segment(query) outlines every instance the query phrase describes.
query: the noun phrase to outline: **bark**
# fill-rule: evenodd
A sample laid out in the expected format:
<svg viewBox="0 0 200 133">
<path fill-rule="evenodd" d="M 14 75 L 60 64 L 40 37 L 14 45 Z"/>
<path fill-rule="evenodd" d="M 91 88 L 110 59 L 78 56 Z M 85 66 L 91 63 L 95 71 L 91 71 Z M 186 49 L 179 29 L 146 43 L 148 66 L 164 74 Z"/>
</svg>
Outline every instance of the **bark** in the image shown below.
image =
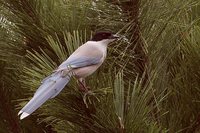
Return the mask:
<svg viewBox="0 0 200 133">
<path fill-rule="evenodd" d="M 129 41 L 133 43 L 132 44 L 130 47 L 131 50 L 133 50 L 133 53 L 136 58 L 136 60 L 134 60 L 135 68 L 139 74 L 141 78 L 145 71 L 146 73 L 144 78 L 144 82 L 145 84 L 148 79 L 147 69 L 148 63 L 148 58 L 145 52 L 144 48 L 145 46 L 142 40 L 140 33 L 141 33 L 140 26 L 139 18 L 140 6 L 140 0 L 131 0 L 122 3 L 122 7 L 123 11 L 129 16 L 130 20 L 129 18 L 129 22 L 133 21 L 132 22 L 132 28 L 130 30 L 130 38 L 133 38 Z"/>
</svg>

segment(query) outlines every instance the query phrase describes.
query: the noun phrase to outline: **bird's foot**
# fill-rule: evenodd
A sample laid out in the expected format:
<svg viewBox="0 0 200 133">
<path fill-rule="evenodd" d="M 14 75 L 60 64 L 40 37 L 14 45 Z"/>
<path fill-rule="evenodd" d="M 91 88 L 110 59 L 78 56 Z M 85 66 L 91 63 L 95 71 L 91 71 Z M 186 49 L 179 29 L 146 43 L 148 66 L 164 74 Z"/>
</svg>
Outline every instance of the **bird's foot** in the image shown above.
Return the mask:
<svg viewBox="0 0 200 133">
<path fill-rule="evenodd" d="M 90 90 L 86 91 L 88 92 L 84 92 L 83 97 L 83 101 L 86 106 L 86 108 L 88 108 L 87 97 L 87 96 L 91 96 L 96 95 Z"/>
<path fill-rule="evenodd" d="M 90 89 L 90 87 L 86 86 L 86 84 L 78 80 L 79 86 L 79 90 L 84 93 L 87 93 Z"/>
<path fill-rule="evenodd" d="M 90 89 L 90 87 L 86 86 L 84 86 L 80 85 L 79 87 L 79 91 L 84 92 L 82 93 L 87 93 Z"/>
<path fill-rule="evenodd" d="M 90 96 L 94 95 L 94 93 L 92 92 L 90 87 L 86 86 L 85 80 L 82 81 L 78 80 L 79 85 L 79 89 L 83 94 L 83 101 L 87 108 L 88 108 L 88 105 L 87 100 L 89 97 Z"/>
</svg>

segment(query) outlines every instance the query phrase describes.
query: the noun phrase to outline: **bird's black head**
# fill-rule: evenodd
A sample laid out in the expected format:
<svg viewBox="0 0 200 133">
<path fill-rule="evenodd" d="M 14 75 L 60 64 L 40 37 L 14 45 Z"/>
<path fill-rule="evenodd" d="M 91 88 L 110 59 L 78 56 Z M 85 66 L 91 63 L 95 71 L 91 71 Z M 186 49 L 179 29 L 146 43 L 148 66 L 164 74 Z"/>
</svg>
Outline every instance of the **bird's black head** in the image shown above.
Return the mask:
<svg viewBox="0 0 200 133">
<path fill-rule="evenodd" d="M 119 38 L 119 37 L 115 35 L 108 31 L 102 31 L 100 32 L 96 32 L 91 40 L 94 41 L 101 41 L 105 39 L 115 39 Z"/>
</svg>

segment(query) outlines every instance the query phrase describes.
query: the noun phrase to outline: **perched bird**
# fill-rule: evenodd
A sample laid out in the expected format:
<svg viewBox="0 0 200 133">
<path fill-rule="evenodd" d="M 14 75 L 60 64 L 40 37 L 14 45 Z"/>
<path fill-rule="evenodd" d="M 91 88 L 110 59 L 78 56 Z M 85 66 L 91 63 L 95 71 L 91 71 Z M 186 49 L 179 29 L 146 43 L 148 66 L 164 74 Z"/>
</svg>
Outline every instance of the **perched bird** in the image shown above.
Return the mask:
<svg viewBox="0 0 200 133">
<path fill-rule="evenodd" d="M 44 103 L 49 99 L 53 98 L 58 95 L 65 86 L 69 81 L 71 77 L 72 76 L 76 77 L 80 83 L 83 91 L 87 91 L 87 88 L 84 82 L 84 78 L 90 75 L 96 71 L 101 65 L 104 61 L 106 57 L 107 53 L 107 48 L 108 44 L 112 42 L 118 38 L 118 36 L 106 31 L 102 32 L 97 32 L 90 41 L 88 41 L 73 52 L 71 56 L 65 61 L 49 76 L 42 80 L 41 85 L 35 93 L 32 99 L 19 111 L 18 115 L 21 115 L 19 119 L 23 119 L 28 116 L 41 106 Z"/>
</svg>

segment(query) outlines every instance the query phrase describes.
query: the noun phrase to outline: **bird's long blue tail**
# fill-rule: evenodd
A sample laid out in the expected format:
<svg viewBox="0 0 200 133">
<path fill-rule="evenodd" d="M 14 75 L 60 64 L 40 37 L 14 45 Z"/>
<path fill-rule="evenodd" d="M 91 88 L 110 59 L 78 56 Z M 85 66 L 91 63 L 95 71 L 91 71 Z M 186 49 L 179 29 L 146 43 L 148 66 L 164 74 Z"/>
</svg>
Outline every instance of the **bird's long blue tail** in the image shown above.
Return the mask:
<svg viewBox="0 0 200 133">
<path fill-rule="evenodd" d="M 53 98 L 58 95 L 65 86 L 69 81 L 71 77 L 70 75 L 62 76 L 62 72 L 55 72 L 43 80 L 41 85 L 35 93 L 32 99 L 19 111 L 18 115 L 22 115 L 20 117 L 20 119 L 23 119 L 28 116 L 41 106 L 44 103 L 49 99 Z"/>
</svg>

